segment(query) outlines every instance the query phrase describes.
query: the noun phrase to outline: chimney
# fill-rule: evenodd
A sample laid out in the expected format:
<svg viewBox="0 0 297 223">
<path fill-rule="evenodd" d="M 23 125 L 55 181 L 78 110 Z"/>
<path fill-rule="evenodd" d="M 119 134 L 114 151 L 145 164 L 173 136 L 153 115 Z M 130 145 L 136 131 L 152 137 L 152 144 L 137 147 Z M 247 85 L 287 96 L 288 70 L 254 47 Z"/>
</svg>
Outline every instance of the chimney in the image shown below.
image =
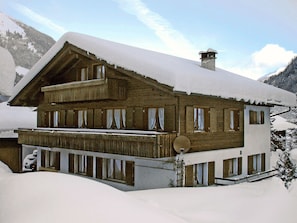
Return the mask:
<svg viewBox="0 0 297 223">
<path fill-rule="evenodd" d="M 201 67 L 211 70 L 215 71 L 215 62 L 217 51 L 214 50 L 210 48 L 206 51 L 200 51 L 199 53 L 201 56 Z"/>
</svg>

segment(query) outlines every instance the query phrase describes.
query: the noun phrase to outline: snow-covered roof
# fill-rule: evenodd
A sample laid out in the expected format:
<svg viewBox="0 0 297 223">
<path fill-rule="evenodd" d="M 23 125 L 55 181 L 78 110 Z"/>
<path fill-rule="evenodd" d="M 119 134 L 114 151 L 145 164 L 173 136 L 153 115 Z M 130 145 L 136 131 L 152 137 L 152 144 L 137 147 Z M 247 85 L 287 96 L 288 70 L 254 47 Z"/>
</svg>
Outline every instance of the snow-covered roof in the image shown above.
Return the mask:
<svg viewBox="0 0 297 223">
<path fill-rule="evenodd" d="M 0 47 L 0 90 L 0 94 L 9 96 L 13 93 L 12 92 L 14 86 L 14 82 L 16 77 L 15 67 L 15 63 L 13 58 L 9 51 L 7 49 Z"/>
<path fill-rule="evenodd" d="M 200 67 L 200 62 L 177 57 L 142 49 L 121 44 L 78 33 L 66 33 L 56 43 L 34 66 L 15 88 L 10 101 L 12 101 L 20 92 L 41 70 L 63 47 L 66 42 L 67 42 L 90 53 L 95 55 L 99 59 L 104 60 L 108 63 L 117 67 L 121 67 L 127 70 L 133 71 L 140 75 L 153 79 L 163 84 L 173 87 L 174 91 L 181 92 L 199 94 L 243 101 L 250 103 L 278 105 L 292 106 L 296 106 L 296 98 L 295 94 L 286 91 L 230 72 L 218 68 L 214 71 Z"/>
<path fill-rule="evenodd" d="M 274 120 L 272 124 L 274 129 L 278 131 L 281 131 L 286 130 L 292 128 L 297 128 L 297 125 L 294 124 L 289 122 L 284 118 L 278 115 L 274 117 Z"/>
</svg>

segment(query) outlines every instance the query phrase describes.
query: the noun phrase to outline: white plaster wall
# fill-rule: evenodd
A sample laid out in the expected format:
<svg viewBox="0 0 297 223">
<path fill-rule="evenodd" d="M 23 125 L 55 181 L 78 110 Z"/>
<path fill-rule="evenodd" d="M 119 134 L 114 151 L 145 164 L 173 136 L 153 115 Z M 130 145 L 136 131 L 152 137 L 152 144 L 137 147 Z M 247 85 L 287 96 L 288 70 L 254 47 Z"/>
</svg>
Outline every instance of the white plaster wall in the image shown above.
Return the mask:
<svg viewBox="0 0 297 223">
<path fill-rule="evenodd" d="M 215 177 L 223 178 L 223 160 L 233 158 L 242 157 L 242 175 L 247 175 L 247 157 L 250 155 L 265 153 L 266 155 L 266 170 L 270 168 L 270 111 L 269 107 L 261 106 L 254 106 L 246 105 L 244 112 L 244 146 L 239 148 L 234 148 L 193 153 L 184 154 L 183 157 L 186 166 L 201 163 L 210 162 L 215 161 Z M 249 110 L 260 111 L 264 111 L 265 117 L 264 124 L 249 125 Z"/>
</svg>

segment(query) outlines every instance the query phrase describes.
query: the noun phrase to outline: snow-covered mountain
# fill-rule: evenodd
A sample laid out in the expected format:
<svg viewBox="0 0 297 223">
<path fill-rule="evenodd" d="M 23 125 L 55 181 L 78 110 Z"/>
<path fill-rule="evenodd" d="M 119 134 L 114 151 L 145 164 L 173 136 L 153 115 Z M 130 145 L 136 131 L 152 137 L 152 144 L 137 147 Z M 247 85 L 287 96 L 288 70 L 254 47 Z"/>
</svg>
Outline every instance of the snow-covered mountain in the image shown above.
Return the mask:
<svg viewBox="0 0 297 223">
<path fill-rule="evenodd" d="M 279 72 L 273 75 L 271 75 L 263 82 L 272 85 L 276 87 L 281 88 L 288 91 L 295 93 L 297 92 L 297 57 L 295 57 L 287 66 L 286 68 Z"/>
<path fill-rule="evenodd" d="M 27 25 L 8 16 L 3 13 L 0 13 L 0 46 L 7 49 L 12 55 L 14 59 L 16 67 L 18 67 L 18 71 L 25 70 L 21 68 L 29 69 L 42 57 L 55 42 L 54 39 L 42 33 Z M 22 73 L 17 75 L 23 75 Z"/>
</svg>

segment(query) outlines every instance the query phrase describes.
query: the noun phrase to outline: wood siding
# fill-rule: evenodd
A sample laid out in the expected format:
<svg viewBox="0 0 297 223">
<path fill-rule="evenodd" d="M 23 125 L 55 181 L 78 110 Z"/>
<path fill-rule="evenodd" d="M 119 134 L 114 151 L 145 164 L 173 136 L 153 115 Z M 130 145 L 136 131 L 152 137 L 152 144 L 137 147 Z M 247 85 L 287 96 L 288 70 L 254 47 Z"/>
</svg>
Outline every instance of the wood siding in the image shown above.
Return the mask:
<svg viewBox="0 0 297 223">
<path fill-rule="evenodd" d="M 17 139 L 18 138 L 0 138 L 0 161 L 4 162 L 13 172 L 21 172 L 22 170 L 22 148 L 20 144 L 18 144 Z"/>
<path fill-rule="evenodd" d="M 72 132 L 48 130 L 24 130 L 19 130 L 19 143 L 23 144 L 56 148 L 61 148 L 77 150 L 91 151 L 96 152 L 109 153 L 133 156 L 157 158 L 176 156 L 172 146 L 173 141 L 176 136 L 175 134 L 140 135 L 132 134 L 120 134 L 110 133 L 82 132 Z"/>
</svg>

